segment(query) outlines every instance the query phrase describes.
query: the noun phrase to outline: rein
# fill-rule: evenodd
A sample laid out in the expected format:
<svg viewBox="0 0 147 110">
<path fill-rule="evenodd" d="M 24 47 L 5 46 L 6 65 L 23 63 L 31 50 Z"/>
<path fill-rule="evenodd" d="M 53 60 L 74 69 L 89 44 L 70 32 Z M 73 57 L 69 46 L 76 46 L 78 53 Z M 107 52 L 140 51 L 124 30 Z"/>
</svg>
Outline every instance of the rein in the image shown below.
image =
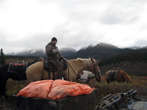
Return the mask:
<svg viewBox="0 0 147 110">
<path fill-rule="evenodd" d="M 88 65 L 87 68 L 88 69 L 90 69 L 88 70 L 94 73 L 95 71 L 95 63 L 93 61 L 92 64 Z"/>
</svg>

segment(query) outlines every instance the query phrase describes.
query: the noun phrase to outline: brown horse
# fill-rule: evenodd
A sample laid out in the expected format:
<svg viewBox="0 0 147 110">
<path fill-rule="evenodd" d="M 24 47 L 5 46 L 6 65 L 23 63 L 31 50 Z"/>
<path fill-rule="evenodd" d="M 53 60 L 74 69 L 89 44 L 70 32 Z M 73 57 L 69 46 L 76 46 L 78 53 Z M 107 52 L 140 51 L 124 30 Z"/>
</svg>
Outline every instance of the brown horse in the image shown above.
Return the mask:
<svg viewBox="0 0 147 110">
<path fill-rule="evenodd" d="M 109 83 L 114 81 L 121 82 L 131 82 L 131 79 L 129 75 L 124 71 L 120 69 L 115 69 L 117 70 L 108 70 L 105 74 L 105 78 L 108 84 Z"/>
<path fill-rule="evenodd" d="M 83 70 L 87 70 L 92 72 L 95 76 L 96 80 L 99 81 L 101 80 L 101 74 L 100 69 L 95 59 L 91 58 L 86 59 L 80 58 L 75 59 L 67 60 L 67 69 L 63 72 L 64 76 L 64 79 L 72 81 L 76 81 L 78 77 Z M 40 62 L 37 62 L 29 66 L 26 71 L 26 76 L 28 81 L 34 81 L 46 79 L 52 78 L 53 76 L 52 74 L 48 75 L 48 72 L 44 69 L 44 65 L 43 61 L 38 61 Z"/>
</svg>

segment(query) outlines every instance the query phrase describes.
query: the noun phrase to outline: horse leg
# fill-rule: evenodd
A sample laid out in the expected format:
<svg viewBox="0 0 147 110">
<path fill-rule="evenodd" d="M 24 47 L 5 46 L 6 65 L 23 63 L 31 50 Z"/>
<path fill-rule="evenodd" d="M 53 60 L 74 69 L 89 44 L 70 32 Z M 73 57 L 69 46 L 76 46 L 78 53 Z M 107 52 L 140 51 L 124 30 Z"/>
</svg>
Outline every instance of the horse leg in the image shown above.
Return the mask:
<svg viewBox="0 0 147 110">
<path fill-rule="evenodd" d="M 0 82 L 1 83 L 0 86 L 0 95 L 5 96 L 6 96 L 6 85 L 7 79 L 2 79 Z"/>
<path fill-rule="evenodd" d="M 68 80 L 67 75 L 66 76 L 65 72 L 62 73 L 64 80 Z"/>
<path fill-rule="evenodd" d="M 52 72 L 52 79 L 55 80 L 56 78 L 55 72 Z"/>
<path fill-rule="evenodd" d="M 62 78 L 62 74 L 61 76 L 62 73 L 57 72 L 53 72 L 53 80 L 60 79 Z"/>
<path fill-rule="evenodd" d="M 48 72 L 48 79 L 53 80 L 55 80 L 55 72 Z"/>
<path fill-rule="evenodd" d="M 48 79 L 51 79 L 51 72 L 48 71 Z"/>
<path fill-rule="evenodd" d="M 64 78 L 63 72 L 57 72 L 57 75 L 56 75 L 58 79 L 62 79 L 63 76 Z"/>
<path fill-rule="evenodd" d="M 9 74 L 6 72 L 0 72 L 0 95 L 5 96 L 6 96 L 6 84 L 9 77 Z"/>
<path fill-rule="evenodd" d="M 107 80 L 106 80 L 108 84 L 111 82 L 108 78 Z"/>
</svg>

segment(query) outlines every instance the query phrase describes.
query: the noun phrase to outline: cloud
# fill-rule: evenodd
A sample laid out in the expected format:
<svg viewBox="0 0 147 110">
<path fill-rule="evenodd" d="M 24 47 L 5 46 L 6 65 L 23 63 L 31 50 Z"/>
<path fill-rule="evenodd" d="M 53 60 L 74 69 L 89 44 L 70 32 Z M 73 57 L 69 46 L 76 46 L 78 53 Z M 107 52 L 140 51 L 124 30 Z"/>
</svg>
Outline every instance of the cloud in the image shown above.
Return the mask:
<svg viewBox="0 0 147 110">
<path fill-rule="evenodd" d="M 0 0 L 1 3 L 5 2 L 3 1 L 5 0 Z"/>
<path fill-rule="evenodd" d="M 0 16 L 1 14 L 0 21 L 0 41 L 1 47 L 5 47 L 9 51 L 20 51 L 24 49 L 44 49 L 45 45 L 50 41 L 51 37 L 56 36 L 58 39 L 58 44 L 59 48 L 63 48 L 68 47 L 78 49 L 90 45 L 94 45 L 100 42 L 104 42 L 109 43 L 116 45 L 120 47 L 125 47 L 129 46 L 134 45 L 134 43 L 140 40 L 147 41 L 146 22 L 147 17 L 146 13 L 147 9 L 147 4 L 146 0 L 30 0 L 6 0 L 0 4 Z"/>
<path fill-rule="evenodd" d="M 135 46 L 142 47 L 147 46 L 147 40 L 139 40 L 135 42 L 134 45 Z"/>
<path fill-rule="evenodd" d="M 59 42 L 59 46 L 64 48 L 67 47 L 78 49 L 79 49 L 86 46 L 90 45 L 94 45 L 98 43 L 103 39 L 104 39 L 104 37 L 102 33 L 101 32 L 95 33 L 91 32 L 94 30 L 87 27 L 87 24 L 82 24 L 75 22 L 69 22 L 62 25 L 58 26 L 54 29 L 57 33 L 60 33 Z"/>
<path fill-rule="evenodd" d="M 7 44 L 7 41 L 2 33 L 0 33 L 0 49 L 2 48 L 5 49 L 9 47 L 5 44 Z"/>
<path fill-rule="evenodd" d="M 16 38 L 16 39 L 20 39 L 27 36 L 27 35 L 29 36 L 37 33 L 41 34 L 40 33 L 52 32 L 55 25 L 59 24 L 59 25 L 63 23 L 66 19 L 61 13 L 62 13 L 59 8 L 55 3 L 45 4 L 47 5 L 42 5 L 38 2 L 36 2 L 36 0 L 14 0 L 6 0 L 8 1 L 3 4 L 3 7 L 4 8 L 0 9 L 0 16 L 1 14 L 0 21 L 0 29 L 2 29 L 9 35 L 7 36 L 12 36 Z"/>
<path fill-rule="evenodd" d="M 126 1 L 126 0 L 122 1 L 116 1 L 111 3 L 114 3 L 110 5 L 105 11 L 103 15 L 100 20 L 103 22 L 101 23 L 108 24 L 113 24 L 128 23 L 134 23 L 135 20 L 136 22 L 139 18 L 140 14 L 143 9 L 144 1 L 139 1 L 141 2 L 129 0 Z"/>
</svg>

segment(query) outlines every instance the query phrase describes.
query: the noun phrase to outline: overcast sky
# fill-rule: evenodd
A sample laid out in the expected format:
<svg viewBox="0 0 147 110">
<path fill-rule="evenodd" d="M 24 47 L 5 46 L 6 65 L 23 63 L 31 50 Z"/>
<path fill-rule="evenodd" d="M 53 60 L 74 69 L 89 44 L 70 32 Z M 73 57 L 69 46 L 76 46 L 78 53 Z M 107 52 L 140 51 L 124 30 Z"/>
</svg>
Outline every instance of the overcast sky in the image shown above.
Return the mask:
<svg viewBox="0 0 147 110">
<path fill-rule="evenodd" d="M 4 51 L 7 52 L 20 51 L 28 49 L 44 49 L 45 45 L 50 41 L 51 37 L 56 36 L 58 39 L 58 44 L 59 48 L 65 48 L 65 47 L 78 49 L 92 44 L 96 44 L 100 42 L 104 42 L 112 44 L 121 47 L 139 46 L 143 46 L 147 45 L 147 0 L 0 0 L 0 48 L 4 48 Z"/>
</svg>

